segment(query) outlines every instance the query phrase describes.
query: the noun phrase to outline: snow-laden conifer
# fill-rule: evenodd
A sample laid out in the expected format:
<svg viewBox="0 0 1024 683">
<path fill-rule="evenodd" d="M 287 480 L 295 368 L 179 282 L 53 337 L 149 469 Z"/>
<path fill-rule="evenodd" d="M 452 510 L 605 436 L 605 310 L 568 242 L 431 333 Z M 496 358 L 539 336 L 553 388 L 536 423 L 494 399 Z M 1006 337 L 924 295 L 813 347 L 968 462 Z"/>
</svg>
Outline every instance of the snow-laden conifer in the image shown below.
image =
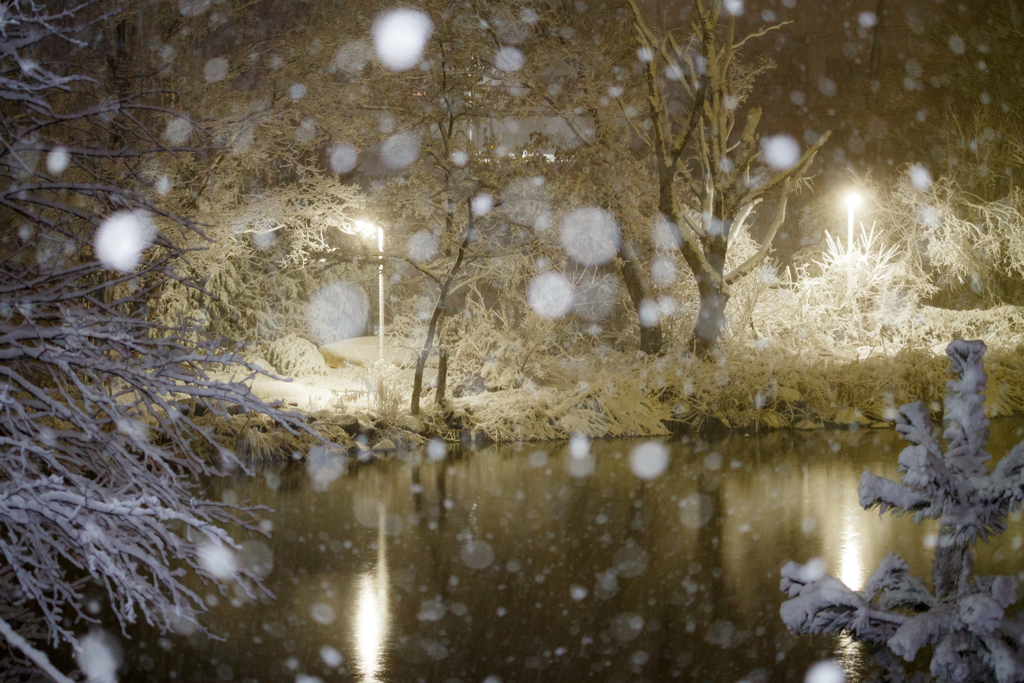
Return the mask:
<svg viewBox="0 0 1024 683">
<path fill-rule="evenodd" d="M 1015 446 L 990 473 L 987 467 L 988 421 L 984 414 L 984 392 L 987 378 L 982 362 L 986 347 L 982 341 L 956 341 L 946 351 L 956 378 L 948 381 L 945 408 L 947 450 L 943 451 L 926 406 L 920 402 L 900 407 L 896 429 L 910 445 L 899 454 L 900 484 L 865 471 L 859 487 L 860 504 L 900 515 L 913 512 L 914 520 L 937 519 L 941 524 L 933 561 L 932 591 L 921 579 L 910 574 L 907 563 L 892 552 L 880 564 L 861 591 L 854 591 L 832 576 L 820 576 L 794 561 L 783 567 L 781 587 L 790 598 L 781 606 L 781 616 L 793 633 L 849 633 L 855 640 L 881 645 L 910 662 L 924 646 L 932 646 L 931 674 L 943 681 L 1024 681 L 1024 632 L 1017 618 L 1007 618 L 1004 611 L 1017 600 L 1017 578 L 1009 576 L 986 577 L 973 575 L 973 545 L 1004 531 L 1008 513 L 1020 508 L 1024 492 L 1024 442 Z"/>
</svg>

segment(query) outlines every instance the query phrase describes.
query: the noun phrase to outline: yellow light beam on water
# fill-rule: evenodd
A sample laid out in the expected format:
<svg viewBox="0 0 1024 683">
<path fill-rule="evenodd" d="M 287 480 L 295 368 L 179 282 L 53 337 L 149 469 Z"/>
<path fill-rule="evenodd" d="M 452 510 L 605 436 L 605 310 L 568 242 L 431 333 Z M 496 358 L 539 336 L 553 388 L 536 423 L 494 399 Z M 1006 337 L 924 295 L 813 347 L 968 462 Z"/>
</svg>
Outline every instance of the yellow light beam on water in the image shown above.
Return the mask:
<svg viewBox="0 0 1024 683">
<path fill-rule="evenodd" d="M 378 676 L 383 668 L 383 654 L 388 633 L 389 611 L 388 597 L 389 581 L 387 563 L 384 506 L 380 505 L 378 511 L 377 565 L 372 571 L 362 574 L 358 580 L 355 618 L 353 626 L 356 644 L 356 668 L 363 683 L 380 683 Z"/>
</svg>

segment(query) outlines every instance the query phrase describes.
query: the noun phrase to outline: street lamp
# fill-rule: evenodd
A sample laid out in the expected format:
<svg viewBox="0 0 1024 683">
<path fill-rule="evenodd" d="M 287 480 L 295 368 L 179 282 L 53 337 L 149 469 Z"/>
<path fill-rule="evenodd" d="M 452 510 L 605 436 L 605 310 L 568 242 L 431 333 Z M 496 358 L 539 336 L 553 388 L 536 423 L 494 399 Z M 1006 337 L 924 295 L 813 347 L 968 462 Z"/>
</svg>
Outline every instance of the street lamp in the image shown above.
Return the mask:
<svg viewBox="0 0 1024 683">
<path fill-rule="evenodd" d="M 384 240 L 383 228 L 367 221 L 355 220 L 355 225 L 364 236 L 372 238 L 375 232 L 378 239 L 379 259 L 378 278 L 379 322 L 379 359 L 382 363 L 384 359 L 384 335 L 385 331 L 384 314 L 384 269 L 383 262 Z"/>
<path fill-rule="evenodd" d="M 854 214 L 855 208 L 859 206 L 862 200 L 860 195 L 855 191 L 847 194 L 845 200 L 848 210 L 848 235 L 847 248 L 848 254 L 852 254 L 853 250 L 854 218 Z"/>
</svg>

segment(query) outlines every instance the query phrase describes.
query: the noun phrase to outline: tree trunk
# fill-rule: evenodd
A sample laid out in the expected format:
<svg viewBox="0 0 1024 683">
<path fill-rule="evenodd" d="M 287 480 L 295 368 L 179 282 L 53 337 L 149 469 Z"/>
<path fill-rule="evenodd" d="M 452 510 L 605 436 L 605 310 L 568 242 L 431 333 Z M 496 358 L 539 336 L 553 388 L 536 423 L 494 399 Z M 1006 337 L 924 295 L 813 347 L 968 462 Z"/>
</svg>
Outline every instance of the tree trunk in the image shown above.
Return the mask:
<svg viewBox="0 0 1024 683">
<path fill-rule="evenodd" d="M 471 199 L 467 199 L 467 206 L 469 221 L 469 225 L 466 235 L 459 248 L 456 260 L 444 279 L 440 289 L 435 307 L 428 325 L 427 337 L 422 350 L 416 364 L 410 410 L 412 415 L 418 415 L 420 410 L 420 402 L 424 369 L 443 313 L 452 284 L 464 261 L 466 251 L 473 232 L 473 217 L 471 207 Z M 441 375 L 439 366 L 439 382 Z"/>
<path fill-rule="evenodd" d="M 437 379 L 437 385 L 435 393 L 435 401 L 439 406 L 444 406 L 446 390 L 448 365 L 448 356 L 447 349 L 443 346 L 439 348 L 439 357 Z"/>
<path fill-rule="evenodd" d="M 943 526 L 940 530 L 934 551 L 932 571 L 933 587 L 933 592 L 936 598 L 943 598 L 953 595 L 959 591 L 963 582 L 973 570 L 973 554 L 965 544 L 958 544 L 953 539 L 953 527 Z"/>
<path fill-rule="evenodd" d="M 727 249 L 727 238 L 723 236 L 711 238 L 705 253 L 705 257 L 715 274 L 703 272 L 696 277 L 700 301 L 698 314 L 687 346 L 700 358 L 706 359 L 710 358 L 721 339 L 726 322 L 725 313 L 730 294 L 724 283 L 725 260 Z"/>
<path fill-rule="evenodd" d="M 725 323 L 725 310 L 730 296 L 717 286 L 700 283 L 698 287 L 700 298 L 699 310 L 688 346 L 701 358 L 709 358 L 717 346 L 721 338 Z"/>
<path fill-rule="evenodd" d="M 620 254 L 622 261 L 622 276 L 635 311 L 639 318 L 643 303 L 649 299 L 645 282 L 639 261 L 630 245 L 624 244 Z M 656 355 L 661 353 L 663 348 L 663 337 L 660 319 L 655 325 L 645 327 L 641 318 L 640 327 L 640 351 L 650 355 Z"/>
</svg>

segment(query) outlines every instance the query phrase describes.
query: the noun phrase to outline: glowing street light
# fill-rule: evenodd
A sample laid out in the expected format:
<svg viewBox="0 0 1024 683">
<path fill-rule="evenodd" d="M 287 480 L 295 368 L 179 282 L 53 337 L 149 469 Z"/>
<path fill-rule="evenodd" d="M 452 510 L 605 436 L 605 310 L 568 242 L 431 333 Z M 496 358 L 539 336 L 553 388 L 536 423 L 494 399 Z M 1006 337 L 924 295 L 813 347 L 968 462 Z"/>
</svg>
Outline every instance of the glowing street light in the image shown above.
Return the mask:
<svg viewBox="0 0 1024 683">
<path fill-rule="evenodd" d="M 379 359 L 382 363 L 384 359 L 384 336 L 385 330 L 383 301 L 384 303 L 384 270 L 383 261 L 384 239 L 383 228 L 367 221 L 357 220 L 353 222 L 364 237 L 372 238 L 375 232 L 378 239 L 379 257 L 378 281 L 379 315 Z"/>
<path fill-rule="evenodd" d="M 854 210 L 861 204 L 862 198 L 857 192 L 851 192 L 846 195 L 845 200 L 848 210 L 848 234 L 847 249 L 848 253 L 852 254 L 853 248 L 854 220 Z"/>
</svg>

